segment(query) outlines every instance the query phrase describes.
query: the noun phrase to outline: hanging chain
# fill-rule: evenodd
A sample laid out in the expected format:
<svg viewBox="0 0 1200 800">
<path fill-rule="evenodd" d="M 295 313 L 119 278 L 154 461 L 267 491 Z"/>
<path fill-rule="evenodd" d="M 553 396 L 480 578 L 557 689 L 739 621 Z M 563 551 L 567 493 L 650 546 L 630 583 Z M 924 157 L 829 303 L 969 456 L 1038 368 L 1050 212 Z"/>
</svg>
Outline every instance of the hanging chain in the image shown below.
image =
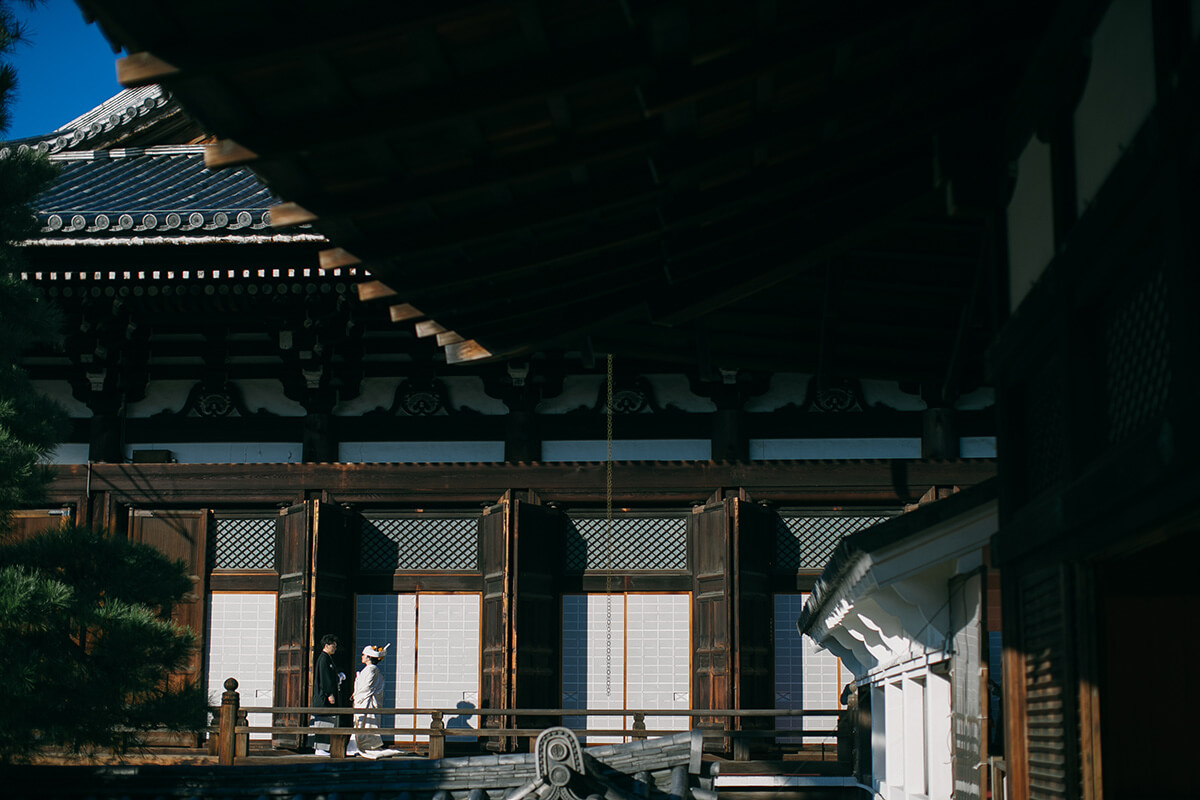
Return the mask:
<svg viewBox="0 0 1200 800">
<path fill-rule="evenodd" d="M 605 537 L 606 541 L 605 554 L 606 579 L 605 584 L 606 613 L 605 695 L 610 698 L 612 693 L 612 600 L 614 553 L 612 505 L 613 489 L 613 355 L 607 355 L 606 407 L 606 454 Z"/>
</svg>

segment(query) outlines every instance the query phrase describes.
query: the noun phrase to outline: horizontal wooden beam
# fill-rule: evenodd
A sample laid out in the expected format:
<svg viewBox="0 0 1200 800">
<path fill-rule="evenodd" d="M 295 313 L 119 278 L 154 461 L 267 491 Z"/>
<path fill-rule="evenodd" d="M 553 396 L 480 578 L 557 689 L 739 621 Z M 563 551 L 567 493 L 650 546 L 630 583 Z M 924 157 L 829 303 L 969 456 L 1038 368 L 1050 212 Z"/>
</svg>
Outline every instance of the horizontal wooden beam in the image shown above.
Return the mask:
<svg viewBox="0 0 1200 800">
<path fill-rule="evenodd" d="M 454 331 L 445 331 L 436 335 L 436 342 L 438 346 L 444 347 L 453 344 L 457 344 L 465 341 L 464 337 Z"/>
<path fill-rule="evenodd" d="M 466 363 L 490 358 L 494 354 L 473 339 L 446 346 L 445 351 L 447 364 L 453 364 Z"/>
<path fill-rule="evenodd" d="M 415 326 L 415 333 L 418 338 L 425 338 L 446 332 L 446 328 L 433 320 L 424 320 L 426 321 L 417 322 Z"/>
<path fill-rule="evenodd" d="M 360 301 L 365 302 L 397 296 L 397 292 L 379 280 L 360 283 L 356 285 L 356 290 Z"/>
<path fill-rule="evenodd" d="M 204 158 L 206 168 L 214 170 L 243 165 L 258 160 L 258 154 L 230 139 L 222 139 L 206 146 Z"/>
<path fill-rule="evenodd" d="M 180 69 L 149 52 L 137 52 L 116 60 L 117 83 L 126 88 L 135 88 L 156 83 L 164 79 L 180 73 Z"/>
<path fill-rule="evenodd" d="M 284 228 L 313 222 L 317 220 L 317 215 L 293 202 L 285 202 L 270 208 L 271 222 L 272 228 Z"/>
<path fill-rule="evenodd" d="M 423 312 L 410 304 L 405 303 L 393 305 L 389 307 L 389 316 L 391 322 L 396 323 L 419 318 L 424 316 Z"/>
<path fill-rule="evenodd" d="M 360 259 L 345 249 L 340 247 L 336 247 L 322 250 L 318 253 L 318 265 L 320 269 L 325 270 L 333 269 L 350 266 L 356 266 L 362 263 Z"/>
<path fill-rule="evenodd" d="M 167 505 L 203 507 L 233 503 L 272 505 L 325 490 L 336 502 L 425 506 L 431 503 L 459 503 L 466 506 L 492 501 L 514 486 L 534 490 L 546 502 L 600 506 L 605 501 L 605 462 L 550 464 L 95 464 L 58 466 L 48 492 L 49 503 L 77 502 L 89 489 L 92 494 L 108 493 L 117 503 L 150 509 Z M 987 458 L 955 461 L 811 461 L 740 463 L 712 462 L 616 462 L 613 471 L 613 499 L 618 503 L 663 502 L 687 506 L 705 501 L 715 488 L 744 487 L 754 499 L 794 505 L 890 506 L 917 501 L 931 485 L 968 487 L 996 475 L 996 462 Z"/>
</svg>

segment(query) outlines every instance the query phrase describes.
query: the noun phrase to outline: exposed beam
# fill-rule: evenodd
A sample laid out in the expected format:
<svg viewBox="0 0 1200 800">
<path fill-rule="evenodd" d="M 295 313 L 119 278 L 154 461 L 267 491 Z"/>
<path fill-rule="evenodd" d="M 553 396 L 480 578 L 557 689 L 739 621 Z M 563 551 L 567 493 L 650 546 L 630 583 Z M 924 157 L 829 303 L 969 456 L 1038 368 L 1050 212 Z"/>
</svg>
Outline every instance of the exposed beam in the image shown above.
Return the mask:
<svg viewBox="0 0 1200 800">
<path fill-rule="evenodd" d="M 271 223 L 272 228 L 284 228 L 311 223 L 317 220 L 317 216 L 294 202 L 283 202 L 270 209 Z"/>
<path fill-rule="evenodd" d="M 382 282 L 375 280 L 357 284 L 356 289 L 360 301 L 365 302 L 381 299 L 389 298 L 397 296 L 397 292 Z"/>
<path fill-rule="evenodd" d="M 117 80 L 120 85 L 126 88 L 135 88 L 156 83 L 179 74 L 180 69 L 149 52 L 137 52 L 118 59 L 116 63 Z"/>
<path fill-rule="evenodd" d="M 230 139 L 223 139 L 206 146 L 204 158 L 206 168 L 214 170 L 247 164 L 258 159 L 258 154 Z"/>
<path fill-rule="evenodd" d="M 345 249 L 340 247 L 335 247 L 322 250 L 318 252 L 318 265 L 321 270 L 328 270 L 351 266 L 356 266 L 362 263 L 360 259 Z"/>
<path fill-rule="evenodd" d="M 396 323 L 419 318 L 426 315 L 418 309 L 410 304 L 405 303 L 393 305 L 389 307 L 389 318 L 392 323 Z"/>
</svg>

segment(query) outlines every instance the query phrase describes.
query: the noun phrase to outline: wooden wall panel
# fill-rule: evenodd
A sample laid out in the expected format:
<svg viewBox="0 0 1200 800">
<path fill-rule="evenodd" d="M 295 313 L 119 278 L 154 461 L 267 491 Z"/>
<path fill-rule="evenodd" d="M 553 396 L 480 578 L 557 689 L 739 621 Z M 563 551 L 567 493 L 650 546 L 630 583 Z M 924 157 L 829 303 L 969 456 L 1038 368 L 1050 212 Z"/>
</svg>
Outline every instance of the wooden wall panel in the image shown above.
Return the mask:
<svg viewBox="0 0 1200 800">
<path fill-rule="evenodd" d="M 286 508 L 278 518 L 276 528 L 276 569 L 279 575 L 276 623 L 275 702 L 277 706 L 301 707 L 307 705 L 309 690 L 309 673 L 312 645 L 310 641 L 310 609 L 311 545 L 310 504 L 305 503 Z M 274 746 L 294 748 L 302 745 L 302 737 L 295 734 L 278 734 L 273 737 Z M 281 715 L 274 715 L 273 726 L 295 726 L 304 722 L 300 715 Z"/>
<path fill-rule="evenodd" d="M 484 578 L 484 590 L 482 616 L 482 675 L 480 691 L 481 708 L 504 709 L 512 708 L 510 669 L 512 650 L 511 629 L 509 624 L 511 596 L 511 574 L 509 569 L 512 545 L 511 536 L 510 501 L 507 496 L 501 502 L 486 509 L 480 521 L 480 563 Z M 493 728 L 506 727 L 510 720 L 501 716 L 488 716 L 483 719 L 483 726 Z M 485 746 L 491 750 L 508 750 L 510 743 L 506 740 L 495 738 L 485 740 Z"/>
<path fill-rule="evenodd" d="M 208 512 L 201 510 L 155 510 L 134 509 L 129 517 L 129 540 L 135 542 L 152 546 L 170 558 L 180 560 L 184 563 L 191 586 L 184 598 L 172 611 L 171 617 L 174 622 L 190 629 L 196 634 L 197 645 L 184 668 L 167 676 L 168 685 L 174 687 L 191 684 L 205 686 L 204 661 L 206 627 L 205 620 L 207 607 L 205 586 L 207 546 Z M 194 746 L 199 744 L 199 735 L 187 734 L 168 734 L 163 737 L 151 736 L 146 743 L 153 745 L 180 745 Z"/>
<path fill-rule="evenodd" d="M 518 708 L 557 708 L 561 703 L 561 637 L 559 576 L 563 569 L 566 516 L 554 509 L 516 500 L 514 504 L 515 534 L 515 580 L 513 585 L 514 611 L 512 616 L 516 671 L 514 677 L 514 703 Z M 552 716 L 521 719 L 521 727 L 548 727 L 561 724 L 561 720 Z"/>
<path fill-rule="evenodd" d="M 203 661 L 206 605 L 205 596 L 207 511 L 153 511 L 138 509 L 131 514 L 129 536 L 131 541 L 152 546 L 172 559 L 181 560 L 185 565 L 191 585 L 189 592 L 173 611 L 171 619 L 195 632 L 198 645 L 184 671 L 170 675 L 170 681 L 174 684 L 193 681 L 203 685 Z"/>
<path fill-rule="evenodd" d="M 12 512 L 12 529 L 3 541 L 14 542 L 23 540 L 44 532 L 60 529 L 70 524 L 72 520 L 69 513 L 65 513 L 63 508 L 44 508 L 40 509 L 20 509 Z"/>
<path fill-rule="evenodd" d="M 692 704 L 695 709 L 719 709 L 733 707 L 732 655 L 731 651 L 732 614 L 731 587 L 728 571 L 731 565 L 729 520 L 725 500 L 716 499 L 695 511 L 688 519 L 688 533 L 694 567 L 693 602 L 693 647 Z M 725 728 L 728 721 L 717 717 L 697 717 L 696 726 L 703 728 Z M 728 741 L 710 740 L 705 746 L 723 750 L 728 748 Z"/>
<path fill-rule="evenodd" d="M 726 502 L 732 504 L 733 532 L 731 577 L 733 582 L 732 596 L 734 605 L 732 616 L 735 664 L 734 675 L 734 704 L 738 709 L 774 707 L 774 652 L 773 648 L 774 602 L 770 591 L 773 563 L 776 517 L 765 508 L 741 498 L 734 498 Z M 740 719 L 738 727 L 742 729 L 771 729 L 775 721 L 768 717 Z M 756 745 L 767 745 L 768 739 L 754 739 L 747 742 Z"/>
</svg>

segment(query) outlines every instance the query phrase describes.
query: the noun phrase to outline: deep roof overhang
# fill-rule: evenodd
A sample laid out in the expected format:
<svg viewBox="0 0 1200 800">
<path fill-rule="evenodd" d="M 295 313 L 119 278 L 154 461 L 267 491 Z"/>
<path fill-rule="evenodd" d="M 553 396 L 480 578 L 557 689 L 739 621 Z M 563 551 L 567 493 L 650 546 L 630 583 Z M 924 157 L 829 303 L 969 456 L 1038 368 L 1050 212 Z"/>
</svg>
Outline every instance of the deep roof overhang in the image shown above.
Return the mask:
<svg viewBox="0 0 1200 800">
<path fill-rule="evenodd" d="M 1029 131 L 1005 122 L 1022 103 L 1031 63 L 1043 56 L 1045 34 L 1070 2 L 964 3 L 939 0 L 890 5 L 745 3 L 449 2 L 378 7 L 370 18 L 332 12 L 327 4 L 293 3 L 289 15 L 228 0 L 188 6 L 80 0 L 113 41 L 131 54 L 119 63 L 128 85 L 159 80 L 217 137 L 211 164 L 247 162 L 286 203 L 273 213 L 276 225 L 309 222 L 336 246 L 321 256 L 327 265 L 362 265 L 391 289 L 396 318 L 436 326 L 449 362 L 520 357 L 540 348 L 570 347 L 673 361 L 715 376 L 722 369 L 790 370 L 837 377 L 896 379 L 921 383 L 931 398 L 947 402 L 984 379 L 983 353 L 1005 314 L 1002 232 L 994 222 L 1010 187 L 1009 163 Z"/>
</svg>

